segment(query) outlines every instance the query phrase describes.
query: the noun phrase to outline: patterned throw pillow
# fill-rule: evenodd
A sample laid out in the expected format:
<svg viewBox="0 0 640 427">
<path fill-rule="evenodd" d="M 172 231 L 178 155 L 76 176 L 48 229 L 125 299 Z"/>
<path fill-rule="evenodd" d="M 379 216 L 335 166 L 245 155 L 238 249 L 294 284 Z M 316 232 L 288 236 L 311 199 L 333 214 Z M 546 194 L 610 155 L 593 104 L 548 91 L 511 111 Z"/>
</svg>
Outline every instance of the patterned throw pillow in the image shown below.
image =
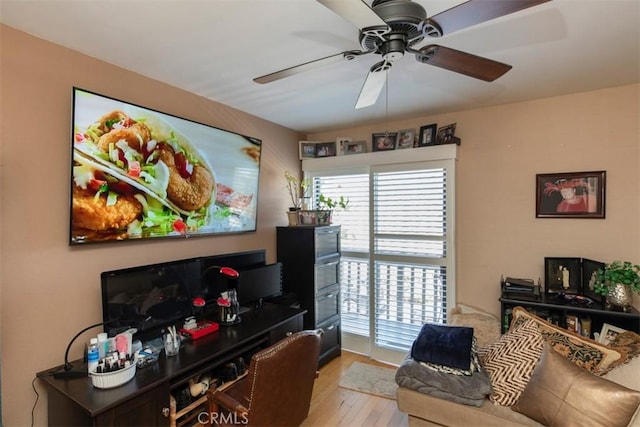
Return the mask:
<svg viewBox="0 0 640 427">
<path fill-rule="evenodd" d="M 613 348 L 626 356 L 625 360 L 621 360 L 615 365 L 623 364 L 640 355 L 640 335 L 639 335 L 632 331 L 625 331 L 615 336 L 608 346 Z"/>
<path fill-rule="evenodd" d="M 525 388 L 538 362 L 543 350 L 544 341 L 539 332 L 538 327 L 535 321 L 528 319 L 520 323 L 494 343 L 479 350 L 480 360 L 491 380 L 492 392 L 489 396 L 491 402 L 505 406 L 511 406 L 516 402 Z"/>
<path fill-rule="evenodd" d="M 515 328 L 523 322 L 527 320 L 532 320 L 537 324 L 540 332 L 545 341 L 557 352 L 575 364 L 597 375 L 602 375 L 621 362 L 624 358 L 624 354 L 620 351 L 609 347 L 560 327 L 552 324 L 521 307 L 515 307 L 513 310 L 513 318 L 510 326 L 510 330 Z"/>
</svg>

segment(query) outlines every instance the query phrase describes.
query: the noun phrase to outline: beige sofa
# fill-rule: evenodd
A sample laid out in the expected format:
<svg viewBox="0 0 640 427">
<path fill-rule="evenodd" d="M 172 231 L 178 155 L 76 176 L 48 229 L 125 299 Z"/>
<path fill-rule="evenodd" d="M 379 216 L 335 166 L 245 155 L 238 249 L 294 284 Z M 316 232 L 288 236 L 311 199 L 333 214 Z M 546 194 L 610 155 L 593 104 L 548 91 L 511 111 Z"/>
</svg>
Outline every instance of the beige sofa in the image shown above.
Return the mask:
<svg viewBox="0 0 640 427">
<path fill-rule="evenodd" d="M 464 405 L 426 395 L 413 390 L 400 387 L 397 392 L 397 403 L 400 411 L 408 414 L 409 427 L 440 426 L 465 427 L 469 426 L 480 427 L 534 426 L 541 426 L 543 425 L 507 407 L 492 404 L 488 399 L 479 407 Z M 640 408 L 630 423 L 628 427 L 640 427 Z"/>
<path fill-rule="evenodd" d="M 504 406 L 495 405 L 487 400 L 479 407 L 464 405 L 437 398 L 412 390 L 400 387 L 397 392 L 397 400 L 399 410 L 409 415 L 409 426 L 415 427 L 424 426 L 474 426 L 481 427 L 526 426 L 542 426 L 535 421 Z"/>
<path fill-rule="evenodd" d="M 397 393 L 397 403 L 400 411 L 408 414 L 409 425 L 413 427 L 422 426 L 476 426 L 480 427 L 503 426 L 540 426 L 544 425 L 524 415 L 515 411 L 511 407 L 497 405 L 486 399 L 480 407 L 465 405 L 442 399 L 418 392 L 407 388 L 399 387 Z M 499 335 L 493 329 L 500 326 L 489 321 L 476 311 L 467 311 L 471 316 L 449 315 L 450 322 L 459 325 L 474 326 L 483 337 L 483 344 Z M 640 377 L 640 356 L 637 356 L 628 363 L 619 366 L 604 376 L 609 380 L 640 391 L 637 384 Z M 628 426 L 640 427 L 640 406 Z M 454 313 L 461 314 L 466 308 L 459 306 Z M 491 328 L 490 332 L 485 328 Z"/>
</svg>

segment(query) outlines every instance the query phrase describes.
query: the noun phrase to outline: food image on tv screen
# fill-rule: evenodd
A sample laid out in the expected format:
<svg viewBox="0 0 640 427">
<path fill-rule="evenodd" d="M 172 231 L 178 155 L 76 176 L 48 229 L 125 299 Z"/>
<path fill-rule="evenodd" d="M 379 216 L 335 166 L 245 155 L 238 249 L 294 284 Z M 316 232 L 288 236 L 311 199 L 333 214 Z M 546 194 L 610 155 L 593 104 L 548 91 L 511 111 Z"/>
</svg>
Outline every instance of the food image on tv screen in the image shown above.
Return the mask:
<svg viewBox="0 0 640 427">
<path fill-rule="evenodd" d="M 162 237 L 173 237 L 256 231 L 258 189 L 261 148 L 260 140 L 144 108 L 79 89 L 74 87 L 71 201 L 71 244 L 106 241 Z"/>
</svg>

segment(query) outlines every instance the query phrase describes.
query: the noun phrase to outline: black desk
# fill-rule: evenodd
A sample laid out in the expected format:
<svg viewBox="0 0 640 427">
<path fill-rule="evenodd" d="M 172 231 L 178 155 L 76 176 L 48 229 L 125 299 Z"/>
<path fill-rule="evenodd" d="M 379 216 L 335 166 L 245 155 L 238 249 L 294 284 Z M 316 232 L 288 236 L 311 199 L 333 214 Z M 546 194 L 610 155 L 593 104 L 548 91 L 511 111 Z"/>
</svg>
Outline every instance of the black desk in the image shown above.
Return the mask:
<svg viewBox="0 0 640 427">
<path fill-rule="evenodd" d="M 283 306 L 265 303 L 261 309 L 253 310 L 243 314 L 241 324 L 223 328 L 194 342 L 184 342 L 178 356 L 168 358 L 162 353 L 158 363 L 149 367 L 137 370 L 134 379 L 117 388 L 105 390 L 94 388 L 90 378 L 70 379 L 54 379 L 52 374 L 58 367 L 37 374 L 47 387 L 49 426 L 93 425 L 97 426 L 138 425 L 169 426 L 169 397 L 170 391 L 186 383 L 190 378 L 211 370 L 253 349 L 265 347 L 282 339 L 290 332 L 302 330 L 303 314 L 307 311 Z"/>
</svg>

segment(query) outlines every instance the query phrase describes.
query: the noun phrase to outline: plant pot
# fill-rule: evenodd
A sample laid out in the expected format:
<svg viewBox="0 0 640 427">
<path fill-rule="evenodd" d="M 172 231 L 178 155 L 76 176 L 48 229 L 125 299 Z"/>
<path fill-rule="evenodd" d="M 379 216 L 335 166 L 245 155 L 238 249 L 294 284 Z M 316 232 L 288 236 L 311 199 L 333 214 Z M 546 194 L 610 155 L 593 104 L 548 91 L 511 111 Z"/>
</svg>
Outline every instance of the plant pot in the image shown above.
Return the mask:
<svg viewBox="0 0 640 427">
<path fill-rule="evenodd" d="M 317 218 L 317 225 L 329 225 L 331 224 L 332 216 L 332 210 L 318 210 L 316 214 Z"/>
<path fill-rule="evenodd" d="M 615 308 L 622 309 L 622 311 L 628 311 L 631 306 L 633 299 L 633 294 L 631 286 L 618 283 L 613 287 L 609 287 L 608 291 L 605 297 L 605 300 L 607 308 Z"/>
<path fill-rule="evenodd" d="M 298 225 L 298 221 L 299 211 L 297 210 L 290 211 L 292 210 L 289 211 L 285 213 L 287 213 L 288 223 L 289 226 L 296 226 Z"/>
</svg>

